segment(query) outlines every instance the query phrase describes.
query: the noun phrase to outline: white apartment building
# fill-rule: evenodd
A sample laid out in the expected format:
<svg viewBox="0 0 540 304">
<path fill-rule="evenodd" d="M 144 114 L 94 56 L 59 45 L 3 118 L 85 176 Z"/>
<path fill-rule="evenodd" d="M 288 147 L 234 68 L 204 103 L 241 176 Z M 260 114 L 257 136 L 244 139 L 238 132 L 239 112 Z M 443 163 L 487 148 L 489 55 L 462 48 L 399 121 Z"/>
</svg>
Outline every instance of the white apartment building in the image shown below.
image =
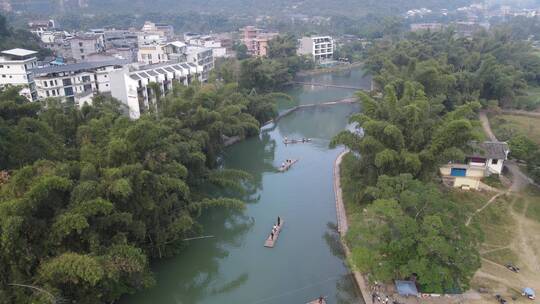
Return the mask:
<svg viewBox="0 0 540 304">
<path fill-rule="evenodd" d="M 209 35 L 202 36 L 190 37 L 188 38 L 190 39 L 185 41 L 190 45 L 195 46 L 199 46 L 211 49 L 213 53 L 213 58 L 227 57 L 227 49 L 222 44 L 222 42 Z"/>
<path fill-rule="evenodd" d="M 202 67 L 201 78 L 202 81 L 207 81 L 211 70 L 214 68 L 214 60 L 213 53 L 212 49 L 198 46 L 193 46 L 189 45 L 191 46 L 187 46 L 186 54 L 186 58 L 188 63 L 192 63 L 198 66 Z"/>
<path fill-rule="evenodd" d="M 169 25 L 157 24 L 147 21 L 146 21 L 143 26 L 140 32 L 137 33 L 138 39 L 138 43 L 139 47 L 143 45 L 154 44 L 160 44 L 164 43 L 173 39 L 174 35 L 174 31 L 173 27 Z"/>
<path fill-rule="evenodd" d="M 300 40 L 300 44 L 297 53 L 300 55 L 309 55 L 317 62 L 329 60 L 333 59 L 334 47 L 334 41 L 332 37 L 328 36 L 315 36 L 311 37 L 304 37 Z"/>
<path fill-rule="evenodd" d="M 126 60 L 112 60 L 100 62 L 83 62 L 79 63 L 38 68 L 32 70 L 36 87 L 38 99 L 53 98 L 60 98 L 67 102 L 72 102 L 81 107 L 85 103 L 91 104 L 93 98 L 95 93 L 109 93 L 111 90 L 109 73 L 115 70 L 120 69 L 129 62 Z"/>
<path fill-rule="evenodd" d="M 187 47 L 185 43 L 178 41 L 174 41 L 174 42 L 158 44 L 157 43 L 146 45 L 140 45 L 137 54 L 137 61 L 141 63 L 146 65 L 162 63 L 170 61 L 185 61 L 186 57 L 186 53 Z"/>
<path fill-rule="evenodd" d="M 7 50 L 0 52 L 0 87 L 8 85 L 18 86 L 22 86 L 23 88 L 20 93 L 28 99 L 32 101 L 36 100 L 37 96 L 32 70 L 37 67 L 37 62 L 36 51 L 17 48 L 15 49 Z"/>
<path fill-rule="evenodd" d="M 138 119 L 143 113 L 147 112 L 156 99 L 156 95 L 148 84 L 157 82 L 163 95 L 172 89 L 173 82 L 178 82 L 188 86 L 195 77 L 202 81 L 202 77 L 203 67 L 192 63 L 178 63 L 170 62 L 154 65 L 146 66 L 136 70 L 131 70 L 127 67 L 110 73 L 111 93 L 113 97 L 119 100 L 126 105 L 129 111 L 129 117 L 133 119 Z"/>
</svg>

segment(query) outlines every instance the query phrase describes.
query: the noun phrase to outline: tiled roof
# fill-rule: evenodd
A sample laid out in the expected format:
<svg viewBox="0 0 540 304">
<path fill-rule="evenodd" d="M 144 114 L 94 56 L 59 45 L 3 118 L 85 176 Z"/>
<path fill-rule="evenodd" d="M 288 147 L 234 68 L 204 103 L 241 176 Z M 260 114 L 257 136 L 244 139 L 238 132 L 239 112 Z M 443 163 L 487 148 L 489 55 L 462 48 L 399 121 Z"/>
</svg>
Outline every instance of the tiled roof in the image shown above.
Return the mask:
<svg viewBox="0 0 540 304">
<path fill-rule="evenodd" d="M 116 60 L 111 60 L 95 62 L 83 62 L 71 64 L 61 65 L 57 65 L 40 68 L 32 69 L 32 72 L 36 75 L 55 73 L 66 72 L 74 72 L 83 70 L 94 69 L 109 66 L 113 66 L 117 65 L 119 66 L 128 64 L 130 60 L 126 60 L 114 59 Z"/>
<path fill-rule="evenodd" d="M 506 159 L 509 151 L 508 143 L 504 142 L 497 142 L 487 141 L 482 143 L 474 142 L 470 142 L 470 146 L 472 149 L 472 153 L 469 154 L 470 157 L 478 157 L 490 159 Z"/>
</svg>

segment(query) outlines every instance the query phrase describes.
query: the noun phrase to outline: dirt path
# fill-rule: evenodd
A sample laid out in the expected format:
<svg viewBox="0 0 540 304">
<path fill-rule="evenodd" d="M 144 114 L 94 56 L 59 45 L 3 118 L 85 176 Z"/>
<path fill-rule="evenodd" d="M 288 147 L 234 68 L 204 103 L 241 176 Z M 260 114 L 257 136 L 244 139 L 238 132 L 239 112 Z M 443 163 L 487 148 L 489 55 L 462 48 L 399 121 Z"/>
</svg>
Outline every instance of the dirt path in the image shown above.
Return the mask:
<svg viewBox="0 0 540 304">
<path fill-rule="evenodd" d="M 478 209 L 472 214 L 471 214 L 467 220 L 465 225 L 468 226 L 469 226 L 472 219 L 475 215 L 481 212 L 486 208 L 499 197 L 502 195 L 506 194 L 508 192 L 499 192 L 488 200 L 488 202 Z"/>
<path fill-rule="evenodd" d="M 530 184 L 537 185 L 535 186 L 540 187 L 540 185 L 537 184 L 525 174 L 521 171 L 519 167 L 512 161 L 505 161 L 505 167 L 507 167 L 510 172 L 512 176 L 512 185 L 509 191 L 515 192 L 519 192 L 525 188 Z M 490 124 L 489 120 L 485 111 L 481 111 L 479 114 L 479 119 L 481 122 L 483 129 L 485 133 L 491 141 L 498 141 L 492 130 Z"/>
<path fill-rule="evenodd" d="M 491 141 L 497 141 L 497 139 L 493 132 L 492 131 L 490 125 L 489 120 L 485 111 L 481 111 L 479 114 L 479 119 L 486 134 Z"/>
</svg>

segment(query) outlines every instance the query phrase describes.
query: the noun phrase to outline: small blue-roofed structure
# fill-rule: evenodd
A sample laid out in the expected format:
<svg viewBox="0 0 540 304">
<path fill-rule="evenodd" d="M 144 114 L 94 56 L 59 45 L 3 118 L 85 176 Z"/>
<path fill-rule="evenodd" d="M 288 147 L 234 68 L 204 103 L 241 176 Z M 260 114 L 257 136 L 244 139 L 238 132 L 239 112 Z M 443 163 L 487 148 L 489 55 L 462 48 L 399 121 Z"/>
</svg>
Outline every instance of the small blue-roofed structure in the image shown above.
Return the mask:
<svg viewBox="0 0 540 304">
<path fill-rule="evenodd" d="M 414 282 L 410 281 L 405 281 L 395 280 L 395 285 L 399 295 L 404 296 L 418 296 L 418 291 Z"/>
</svg>

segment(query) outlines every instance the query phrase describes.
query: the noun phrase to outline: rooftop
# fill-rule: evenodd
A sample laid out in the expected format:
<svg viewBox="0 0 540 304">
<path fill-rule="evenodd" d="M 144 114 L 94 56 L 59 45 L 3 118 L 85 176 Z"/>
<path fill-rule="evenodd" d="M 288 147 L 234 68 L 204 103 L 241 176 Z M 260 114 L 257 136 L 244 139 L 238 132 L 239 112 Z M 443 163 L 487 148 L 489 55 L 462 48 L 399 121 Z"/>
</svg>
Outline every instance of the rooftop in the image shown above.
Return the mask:
<svg viewBox="0 0 540 304">
<path fill-rule="evenodd" d="M 20 57 L 26 57 L 24 56 L 34 55 L 38 53 L 38 52 L 30 50 L 20 48 L 16 48 L 14 49 L 6 50 L 1 52 L 2 54 Z"/>
<path fill-rule="evenodd" d="M 114 59 L 116 60 L 112 60 L 93 62 L 83 62 L 71 64 L 63 65 L 51 66 L 33 69 L 32 71 L 35 75 L 39 75 L 55 73 L 68 72 L 74 72 L 83 70 L 94 69 L 108 66 L 121 65 L 125 65 L 131 62 L 128 60 Z"/>
<path fill-rule="evenodd" d="M 500 142 L 486 141 L 481 143 L 476 142 L 472 142 L 468 145 L 472 148 L 472 152 L 467 156 L 471 157 L 475 157 L 491 159 L 506 159 L 509 151 L 508 143 L 504 142 Z"/>
</svg>

